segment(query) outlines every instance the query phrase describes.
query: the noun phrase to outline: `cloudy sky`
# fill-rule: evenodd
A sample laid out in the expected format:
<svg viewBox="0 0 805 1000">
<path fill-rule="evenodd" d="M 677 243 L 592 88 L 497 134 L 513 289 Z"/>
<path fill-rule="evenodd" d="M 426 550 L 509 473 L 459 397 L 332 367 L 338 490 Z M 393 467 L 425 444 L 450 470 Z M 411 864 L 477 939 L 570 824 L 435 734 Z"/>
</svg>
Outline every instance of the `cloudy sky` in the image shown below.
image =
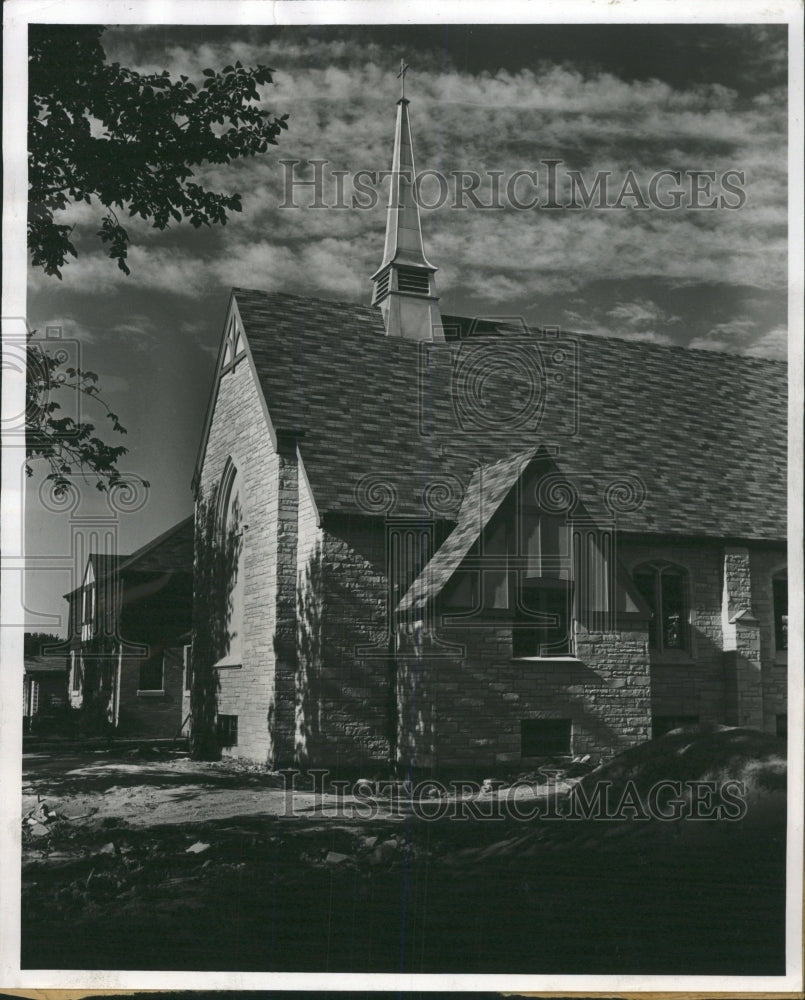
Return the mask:
<svg viewBox="0 0 805 1000">
<path fill-rule="evenodd" d="M 278 147 L 260 158 L 199 174 L 213 189 L 242 192 L 244 211 L 225 227 L 199 233 L 188 224 L 160 233 L 138 220 L 124 222 L 134 239 L 128 278 L 93 243 L 101 208 L 85 205 L 68 214 L 80 254 L 58 280 L 30 270 L 27 318 L 31 327 L 61 326 L 64 337 L 79 342 L 84 365 L 100 374 L 100 386 L 129 431 L 124 467 L 152 483 L 146 507 L 120 521 L 121 548 L 128 552 L 192 511 L 190 485 L 229 289 L 234 284 L 366 303 L 370 297 L 370 276 L 381 260 L 385 217 L 383 190 L 373 209 L 310 208 L 310 191 L 298 191 L 298 208 L 282 208 L 285 178 L 280 159 L 324 159 L 334 171 L 385 170 L 390 164 L 400 56 L 410 65 L 406 83 L 418 170 L 440 171 L 452 187 L 446 204 L 422 213 L 427 255 L 439 268 L 437 283 L 443 312 L 471 315 L 523 315 L 530 322 L 574 331 L 781 358 L 786 348 L 787 133 L 786 26 L 598 26 L 258 27 L 113 27 L 102 38 L 109 58 L 138 69 L 199 77 L 205 67 L 262 63 L 275 68 L 275 85 L 264 88 L 264 103 L 290 119 Z M 546 160 L 562 160 L 558 171 L 579 170 L 588 188 L 599 171 L 609 171 L 608 200 L 614 203 L 629 173 L 645 201 L 652 177 L 662 170 L 681 171 L 685 195 L 679 209 L 666 210 L 628 196 L 616 207 L 570 209 L 453 207 L 455 171 L 498 172 L 503 184 L 517 171 L 538 171 L 537 187 L 523 177 L 515 191 L 521 200 L 545 199 Z M 69 526 L 64 518 L 44 513 L 32 488 L 29 492 L 28 553 L 69 554 Z M 739 208 L 694 209 L 690 203 L 690 172 L 713 171 L 717 181 L 702 203 L 729 194 L 719 181 L 728 170 L 741 172 Z M 52 612 L 70 583 L 69 573 L 32 576 L 28 608 Z M 484 204 L 491 200 L 490 181 L 483 180 L 476 194 Z M 336 201 L 334 181 L 325 173 L 325 202 Z M 430 203 L 438 190 L 432 183 L 421 190 Z M 667 201 L 668 177 L 658 190 Z"/>
</svg>

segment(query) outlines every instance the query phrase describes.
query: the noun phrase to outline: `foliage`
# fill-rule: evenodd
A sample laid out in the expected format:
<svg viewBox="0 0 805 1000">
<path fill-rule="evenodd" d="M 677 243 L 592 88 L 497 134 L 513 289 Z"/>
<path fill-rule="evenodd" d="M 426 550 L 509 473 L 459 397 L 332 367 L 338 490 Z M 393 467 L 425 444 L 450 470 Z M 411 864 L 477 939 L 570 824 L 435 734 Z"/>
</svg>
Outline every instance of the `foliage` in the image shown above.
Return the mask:
<svg viewBox="0 0 805 1000">
<path fill-rule="evenodd" d="M 26 442 L 27 452 L 26 475 L 33 475 L 32 460 L 44 460 L 50 469 L 45 479 L 53 482 L 56 495 L 63 495 L 70 486 L 71 477 L 78 474 L 87 479 L 93 475 L 98 490 L 104 491 L 125 481 L 117 467 L 118 460 L 127 453 L 127 447 L 106 445 L 95 433 L 95 424 L 81 418 L 81 399 L 91 400 L 104 411 L 115 433 L 127 434 L 116 414 L 109 407 L 100 392 L 96 373 L 64 365 L 42 342 L 32 342 L 35 331 L 29 336 L 27 356 L 26 409 Z M 76 417 L 59 413 L 63 409 L 54 395 L 67 391 L 78 403 Z M 148 487 L 148 481 L 141 480 L 144 487 Z"/>
<path fill-rule="evenodd" d="M 41 655 L 43 649 L 49 646 L 64 646 L 64 641 L 60 637 L 54 634 L 42 632 L 24 632 L 24 657 Z"/>
<path fill-rule="evenodd" d="M 127 274 L 130 237 L 114 209 L 152 221 L 154 228 L 165 230 L 173 220 L 189 219 L 194 227 L 226 222 L 229 212 L 242 210 L 240 195 L 211 192 L 192 180 L 195 167 L 205 164 L 227 164 L 236 159 L 265 152 L 286 125 L 287 114 L 279 117 L 261 107 L 258 87 L 272 82 L 272 70 L 261 65 L 249 69 L 238 62 L 219 73 L 207 68 L 200 88 L 184 75 L 173 81 L 168 72 L 142 74 L 108 61 L 100 41 L 104 28 L 91 26 L 30 24 L 29 32 L 29 205 L 28 242 L 33 264 L 60 278 L 67 256 L 78 256 L 71 238 L 73 226 L 56 222 L 53 214 L 74 203 L 99 201 L 104 209 L 97 235 L 107 247 L 107 254 Z"/>
<path fill-rule="evenodd" d="M 193 759 L 217 759 L 221 754 L 216 730 L 217 718 L 218 672 L 214 666 L 228 650 L 232 636 L 229 630 L 233 611 L 233 593 L 243 539 L 240 508 L 236 506 L 231 523 L 227 527 L 222 521 L 219 508 L 219 486 L 214 486 L 208 498 L 200 491 L 196 506 L 192 662 L 191 698 L 190 702 L 191 724 L 190 752 Z"/>
<path fill-rule="evenodd" d="M 95 635 L 84 648 L 83 655 L 82 701 L 77 722 L 79 733 L 86 736 L 98 736 L 110 734 L 113 729 L 113 714 L 112 699 L 114 687 L 114 676 L 117 658 L 114 640 L 107 636 Z"/>
</svg>

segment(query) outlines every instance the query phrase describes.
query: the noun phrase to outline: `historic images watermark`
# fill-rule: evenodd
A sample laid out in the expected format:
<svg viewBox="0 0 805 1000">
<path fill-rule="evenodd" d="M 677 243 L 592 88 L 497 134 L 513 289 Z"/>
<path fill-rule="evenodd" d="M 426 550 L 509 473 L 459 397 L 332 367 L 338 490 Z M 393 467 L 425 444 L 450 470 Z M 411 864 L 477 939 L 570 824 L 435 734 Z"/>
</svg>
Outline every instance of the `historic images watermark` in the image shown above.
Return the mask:
<svg viewBox="0 0 805 1000">
<path fill-rule="evenodd" d="M 457 169 L 445 172 L 429 169 L 414 174 L 401 172 L 418 207 L 426 210 L 451 209 L 504 210 L 656 209 L 661 211 L 722 209 L 739 210 L 746 204 L 746 171 L 734 168 L 725 170 L 668 168 L 644 175 L 630 169 L 621 174 L 601 169 L 585 173 L 568 167 L 562 159 L 546 158 L 539 161 L 537 168 L 498 170 Z M 353 171 L 334 168 L 327 159 L 282 159 L 283 196 L 278 208 L 373 210 L 383 199 L 384 185 L 394 171 L 365 169 Z M 397 185 L 391 185 L 392 198 L 396 197 Z"/>
<path fill-rule="evenodd" d="M 424 779 L 418 782 L 399 780 L 334 779 L 326 769 L 312 769 L 304 773 L 294 769 L 280 771 L 284 784 L 284 819 L 310 815 L 310 792 L 315 798 L 314 808 L 322 817 L 370 821 L 383 815 L 412 816 L 425 822 L 478 820 L 483 821 L 618 821 L 629 820 L 671 822 L 682 820 L 738 822 L 747 815 L 746 784 L 734 779 L 724 781 L 660 779 L 642 792 L 631 779 L 620 785 L 606 779 L 569 786 L 562 784 L 562 771 L 545 766 L 538 769 L 534 778 L 508 784 L 490 778 L 484 781 Z"/>
</svg>

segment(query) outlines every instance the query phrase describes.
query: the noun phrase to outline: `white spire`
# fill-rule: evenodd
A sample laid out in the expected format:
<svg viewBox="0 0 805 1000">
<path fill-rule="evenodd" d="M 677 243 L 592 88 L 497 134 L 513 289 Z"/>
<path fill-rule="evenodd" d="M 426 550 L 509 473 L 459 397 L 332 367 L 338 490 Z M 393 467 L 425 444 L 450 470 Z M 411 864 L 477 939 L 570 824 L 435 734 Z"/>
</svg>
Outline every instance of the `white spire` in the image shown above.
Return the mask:
<svg viewBox="0 0 805 1000">
<path fill-rule="evenodd" d="M 372 277 L 374 288 L 373 303 L 380 306 L 388 335 L 427 340 L 443 338 L 435 288 L 434 273 L 437 269 L 425 258 L 419 211 L 414 192 L 416 174 L 408 111 L 409 102 L 404 96 L 405 62 L 401 60 L 400 76 L 403 95 L 398 102 L 384 253 L 381 265 Z"/>
</svg>

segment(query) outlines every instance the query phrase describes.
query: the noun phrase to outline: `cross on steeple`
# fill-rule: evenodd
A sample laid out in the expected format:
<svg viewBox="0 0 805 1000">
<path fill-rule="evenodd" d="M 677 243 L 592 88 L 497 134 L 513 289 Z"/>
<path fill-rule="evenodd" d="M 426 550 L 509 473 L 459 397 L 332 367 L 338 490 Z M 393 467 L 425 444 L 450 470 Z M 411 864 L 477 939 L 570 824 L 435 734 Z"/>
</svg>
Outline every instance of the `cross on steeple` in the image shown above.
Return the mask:
<svg viewBox="0 0 805 1000">
<path fill-rule="evenodd" d="M 400 58 L 400 69 L 397 75 L 397 78 L 401 79 L 401 100 L 405 100 L 404 88 L 405 74 L 410 67 L 405 63 L 404 58 Z"/>
</svg>

